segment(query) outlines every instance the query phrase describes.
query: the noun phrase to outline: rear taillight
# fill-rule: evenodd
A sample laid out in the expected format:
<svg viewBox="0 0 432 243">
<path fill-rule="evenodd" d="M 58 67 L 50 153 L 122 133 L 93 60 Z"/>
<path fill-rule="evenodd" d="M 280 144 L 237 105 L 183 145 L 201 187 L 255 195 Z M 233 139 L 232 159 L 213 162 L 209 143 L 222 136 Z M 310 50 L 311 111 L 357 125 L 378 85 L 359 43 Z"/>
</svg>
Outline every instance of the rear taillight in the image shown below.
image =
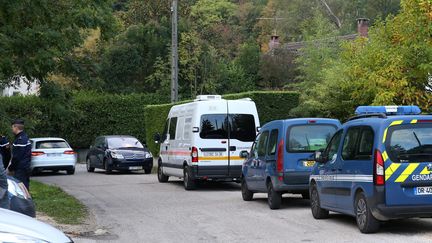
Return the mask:
<svg viewBox="0 0 432 243">
<path fill-rule="evenodd" d="M 198 149 L 196 147 L 192 147 L 191 155 L 192 159 L 192 163 L 198 163 Z"/>
<path fill-rule="evenodd" d="M 379 150 L 375 150 L 374 161 L 374 184 L 377 185 L 383 185 L 385 184 L 384 165 L 384 161 L 381 153 Z"/>
<path fill-rule="evenodd" d="M 283 161 L 284 163 L 283 157 L 284 141 L 285 140 L 281 139 L 278 145 L 277 154 L 276 168 L 277 170 L 278 176 L 278 180 L 281 181 L 283 180 Z"/>
<path fill-rule="evenodd" d="M 76 154 L 76 152 L 72 150 L 68 150 L 63 152 L 65 153 L 63 154 L 73 155 L 71 154 Z"/>
<path fill-rule="evenodd" d="M 34 156 L 40 156 L 46 154 L 43 152 L 39 151 L 38 151 L 31 152 L 31 155 Z"/>
</svg>

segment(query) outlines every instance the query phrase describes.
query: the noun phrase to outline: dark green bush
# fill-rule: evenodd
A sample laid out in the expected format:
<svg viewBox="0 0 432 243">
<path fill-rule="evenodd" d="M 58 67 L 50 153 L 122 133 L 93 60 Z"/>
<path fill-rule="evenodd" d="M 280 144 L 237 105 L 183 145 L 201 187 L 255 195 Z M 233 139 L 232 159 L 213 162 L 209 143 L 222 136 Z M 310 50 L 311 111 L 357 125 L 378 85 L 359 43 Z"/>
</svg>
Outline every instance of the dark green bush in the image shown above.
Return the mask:
<svg viewBox="0 0 432 243">
<path fill-rule="evenodd" d="M 285 119 L 289 117 L 290 110 L 299 104 L 299 94 L 295 92 L 286 92 L 282 91 L 278 92 L 272 91 L 257 91 L 253 92 L 249 92 L 224 95 L 223 98 L 231 100 L 245 98 L 251 98 L 256 104 L 260 119 L 261 126 L 270 121 L 280 119 Z M 153 154 L 157 155 L 159 151 L 158 145 L 153 142 L 153 137 L 155 133 L 162 132 L 167 117 L 170 109 L 174 104 L 164 104 L 162 105 L 150 105 L 145 108 L 146 139 L 149 147 Z M 180 103 L 188 102 L 187 100 Z"/>
</svg>

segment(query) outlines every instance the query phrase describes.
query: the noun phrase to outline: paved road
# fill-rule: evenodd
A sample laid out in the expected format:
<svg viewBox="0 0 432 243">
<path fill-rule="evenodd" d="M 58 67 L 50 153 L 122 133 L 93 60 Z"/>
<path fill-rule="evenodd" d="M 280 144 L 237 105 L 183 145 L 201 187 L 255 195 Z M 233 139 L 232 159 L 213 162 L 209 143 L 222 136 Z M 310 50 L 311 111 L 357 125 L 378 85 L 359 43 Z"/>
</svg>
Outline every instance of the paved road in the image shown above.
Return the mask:
<svg viewBox="0 0 432 243">
<path fill-rule="evenodd" d="M 432 219 L 413 219 L 386 223 L 379 234 L 367 235 L 359 233 L 353 218 L 333 213 L 329 219 L 318 221 L 312 218 L 309 207 L 309 202 L 293 195 L 285 195 L 282 208 L 273 212 L 267 207 L 265 195 L 256 195 L 253 202 L 242 202 L 238 184 L 232 183 L 213 183 L 204 185 L 197 191 L 185 191 L 179 180 L 171 180 L 165 184 L 158 183 L 156 175 L 132 174 L 119 174 L 106 175 L 102 172 L 86 173 L 84 166 L 80 165 L 75 175 L 46 175 L 35 178 L 46 183 L 57 184 L 86 204 L 96 216 L 96 220 L 99 226 L 109 231 L 109 235 L 98 237 L 77 239 L 77 242 L 218 242 L 340 242 L 432 242 Z"/>
</svg>

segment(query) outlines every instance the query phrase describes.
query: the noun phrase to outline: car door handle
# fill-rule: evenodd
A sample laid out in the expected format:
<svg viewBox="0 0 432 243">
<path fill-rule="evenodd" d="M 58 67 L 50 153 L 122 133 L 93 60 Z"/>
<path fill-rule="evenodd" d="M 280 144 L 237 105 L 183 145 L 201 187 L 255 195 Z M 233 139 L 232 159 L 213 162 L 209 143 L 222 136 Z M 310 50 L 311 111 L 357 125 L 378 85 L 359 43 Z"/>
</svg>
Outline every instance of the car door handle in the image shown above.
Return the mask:
<svg viewBox="0 0 432 243">
<path fill-rule="evenodd" d="M 229 149 L 231 151 L 236 151 L 237 150 L 236 146 L 230 146 Z"/>
</svg>

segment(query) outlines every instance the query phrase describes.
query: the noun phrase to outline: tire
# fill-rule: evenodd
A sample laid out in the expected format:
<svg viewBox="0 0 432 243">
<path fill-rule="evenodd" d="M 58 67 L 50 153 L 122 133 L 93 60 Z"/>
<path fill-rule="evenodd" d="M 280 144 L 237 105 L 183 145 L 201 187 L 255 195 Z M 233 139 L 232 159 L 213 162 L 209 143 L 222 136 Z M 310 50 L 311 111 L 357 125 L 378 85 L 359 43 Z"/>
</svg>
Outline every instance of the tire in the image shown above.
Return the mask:
<svg viewBox="0 0 432 243">
<path fill-rule="evenodd" d="M 311 208 L 312 214 L 315 219 L 323 219 L 328 218 L 329 214 L 329 211 L 321 208 L 320 203 L 320 201 L 317 187 L 314 183 L 310 188 L 310 198 Z"/>
<path fill-rule="evenodd" d="M 152 170 L 151 168 L 149 169 L 144 169 L 144 173 L 147 174 L 151 174 Z"/>
<path fill-rule="evenodd" d="M 196 189 L 196 180 L 191 177 L 190 171 L 188 166 L 185 166 L 184 169 L 184 173 L 183 182 L 185 190 L 192 190 Z"/>
<path fill-rule="evenodd" d="M 251 201 L 253 198 L 254 193 L 249 190 L 247 186 L 246 180 L 243 178 L 241 182 L 241 189 L 242 197 L 244 201 Z"/>
<path fill-rule="evenodd" d="M 86 163 L 87 172 L 94 172 L 95 170 L 95 168 L 90 166 L 90 159 L 88 159 L 87 158 Z"/>
<path fill-rule="evenodd" d="M 163 169 L 161 163 L 159 163 L 158 166 L 158 180 L 160 183 L 164 183 L 168 182 L 169 178 L 169 176 L 167 176 L 163 173 Z"/>
<path fill-rule="evenodd" d="M 380 227 L 380 222 L 373 216 L 369 207 L 367 204 L 367 202 L 366 198 L 363 193 L 359 193 L 356 197 L 355 202 L 355 206 L 356 220 L 359 230 L 363 233 L 374 233 L 378 231 Z"/>
<path fill-rule="evenodd" d="M 282 194 L 274 190 L 273 185 L 271 181 L 269 181 L 267 185 L 268 195 L 268 204 L 271 210 L 279 209 L 280 208 L 282 200 Z"/>
<path fill-rule="evenodd" d="M 105 160 L 104 164 L 105 174 L 111 174 L 112 173 L 112 169 L 111 169 L 107 160 Z"/>
<path fill-rule="evenodd" d="M 68 175 L 72 175 L 75 174 L 75 168 L 71 169 L 66 171 Z"/>
<path fill-rule="evenodd" d="M 309 192 L 304 192 L 301 194 L 303 199 L 310 199 L 310 195 Z"/>
</svg>

